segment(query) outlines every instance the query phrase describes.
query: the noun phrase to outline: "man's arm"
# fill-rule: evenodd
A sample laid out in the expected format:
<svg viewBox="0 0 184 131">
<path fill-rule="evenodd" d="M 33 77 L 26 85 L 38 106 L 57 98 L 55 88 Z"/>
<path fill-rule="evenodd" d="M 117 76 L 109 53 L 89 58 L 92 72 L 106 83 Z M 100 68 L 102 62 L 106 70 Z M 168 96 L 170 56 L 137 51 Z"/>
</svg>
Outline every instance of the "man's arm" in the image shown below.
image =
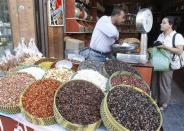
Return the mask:
<svg viewBox="0 0 184 131">
<path fill-rule="evenodd" d="M 115 38 L 115 40 L 117 40 L 119 36 L 117 35 L 119 34 L 117 30 L 114 26 L 109 23 L 102 23 L 104 24 L 99 24 L 98 28 L 97 26 L 96 28 L 106 35 L 111 38 Z"/>
</svg>

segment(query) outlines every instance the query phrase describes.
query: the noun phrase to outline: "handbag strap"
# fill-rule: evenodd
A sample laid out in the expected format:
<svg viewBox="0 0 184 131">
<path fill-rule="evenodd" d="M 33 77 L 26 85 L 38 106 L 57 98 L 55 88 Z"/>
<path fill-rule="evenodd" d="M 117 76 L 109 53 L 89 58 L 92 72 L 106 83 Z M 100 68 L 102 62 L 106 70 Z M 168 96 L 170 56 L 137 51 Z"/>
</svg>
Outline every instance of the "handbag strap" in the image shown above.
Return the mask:
<svg viewBox="0 0 184 131">
<path fill-rule="evenodd" d="M 177 31 L 173 36 L 172 41 L 172 45 L 175 49 L 176 48 L 175 43 L 175 38 L 177 34 Z M 176 60 L 174 59 L 176 54 L 174 52 L 173 54 L 172 61 Z"/>
<path fill-rule="evenodd" d="M 172 44 L 174 48 L 176 48 L 175 43 L 175 38 L 178 33 L 177 32 L 173 35 Z M 175 61 L 175 55 L 177 54 L 173 53 L 172 61 Z M 182 65 L 182 61 L 179 55 L 180 63 L 181 67 Z"/>
</svg>

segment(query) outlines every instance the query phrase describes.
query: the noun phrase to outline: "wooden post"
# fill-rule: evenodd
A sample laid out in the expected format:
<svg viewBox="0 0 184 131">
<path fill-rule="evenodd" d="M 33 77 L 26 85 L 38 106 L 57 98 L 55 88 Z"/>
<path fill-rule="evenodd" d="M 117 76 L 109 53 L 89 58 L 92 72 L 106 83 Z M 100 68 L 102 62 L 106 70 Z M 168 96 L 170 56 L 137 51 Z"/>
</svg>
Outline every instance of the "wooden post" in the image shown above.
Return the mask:
<svg viewBox="0 0 184 131">
<path fill-rule="evenodd" d="M 12 30 L 13 44 L 14 47 L 16 47 L 18 43 L 19 42 L 21 37 L 24 37 L 27 43 L 30 39 L 30 38 L 34 38 L 35 40 L 35 31 L 36 33 L 35 26 L 34 9 L 34 0 L 8 0 L 8 3 L 10 18 Z"/>
</svg>

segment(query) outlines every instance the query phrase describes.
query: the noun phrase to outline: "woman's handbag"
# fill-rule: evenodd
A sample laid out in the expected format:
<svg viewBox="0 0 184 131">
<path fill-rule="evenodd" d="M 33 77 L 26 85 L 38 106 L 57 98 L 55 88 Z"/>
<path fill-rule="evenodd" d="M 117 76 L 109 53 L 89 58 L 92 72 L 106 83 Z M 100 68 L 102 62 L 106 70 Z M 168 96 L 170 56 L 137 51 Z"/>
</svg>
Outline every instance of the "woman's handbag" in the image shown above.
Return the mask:
<svg viewBox="0 0 184 131">
<path fill-rule="evenodd" d="M 149 59 L 151 64 L 153 65 L 154 69 L 154 71 L 169 71 L 170 69 L 170 64 L 171 60 L 170 58 L 167 54 L 167 53 L 164 49 L 160 49 L 155 47 L 151 48 L 149 50 L 150 55 Z"/>
</svg>

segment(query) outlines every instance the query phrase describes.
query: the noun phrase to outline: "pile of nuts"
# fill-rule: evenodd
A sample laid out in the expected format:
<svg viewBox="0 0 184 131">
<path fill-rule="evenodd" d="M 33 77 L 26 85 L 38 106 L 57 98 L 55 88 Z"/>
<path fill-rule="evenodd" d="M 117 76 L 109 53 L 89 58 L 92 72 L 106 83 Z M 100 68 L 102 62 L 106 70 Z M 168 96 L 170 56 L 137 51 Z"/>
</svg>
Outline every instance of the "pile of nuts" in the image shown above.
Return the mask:
<svg viewBox="0 0 184 131">
<path fill-rule="evenodd" d="M 112 115 L 121 125 L 130 130 L 139 131 L 143 130 L 150 131 L 156 131 L 160 124 L 161 120 L 160 114 L 157 109 L 159 109 L 153 103 L 150 98 L 146 95 L 138 91 L 133 88 L 124 86 L 118 86 L 114 88 L 109 92 L 107 99 L 108 108 Z"/>
<path fill-rule="evenodd" d="M 105 71 L 106 71 L 109 76 L 111 76 L 114 72 L 121 71 L 127 71 L 138 75 L 139 76 L 140 76 L 139 72 L 133 67 L 131 65 L 121 61 L 113 60 L 108 60 L 110 61 L 106 61 L 104 64 Z"/>
<path fill-rule="evenodd" d="M 44 76 L 44 78 L 49 79 L 54 79 L 59 81 L 63 83 L 69 81 L 72 75 L 73 75 L 73 71 L 69 70 L 70 69 L 63 68 L 57 69 L 53 68 L 53 69 L 48 70 Z"/>
<path fill-rule="evenodd" d="M 27 112 L 36 117 L 43 118 L 45 118 L 50 117 L 54 115 L 53 112 L 53 104 L 55 91 L 57 90 L 60 85 L 60 82 L 55 80 L 47 79 L 48 80 L 43 80 L 37 81 L 30 85 L 29 87 L 24 93 L 22 97 L 22 103 L 23 107 Z"/>
<path fill-rule="evenodd" d="M 110 82 L 111 82 L 112 87 L 117 85 L 121 85 L 121 84 L 134 86 L 141 89 L 147 93 L 150 93 L 150 89 L 149 87 L 144 80 L 140 79 L 138 79 L 132 74 L 133 75 L 128 75 L 122 74 L 124 75 L 120 75 L 112 77 Z"/>
<path fill-rule="evenodd" d="M 20 95 L 24 88 L 29 85 L 33 83 L 35 80 L 36 79 L 32 76 L 26 73 L 18 73 L 8 76 L 6 76 L 0 79 L 0 105 L 3 106 L 17 106 L 19 103 Z"/>
<path fill-rule="evenodd" d="M 94 85 L 92 83 L 82 80 L 73 80 L 75 81 L 70 81 L 65 84 L 58 92 L 56 96 L 56 106 L 61 115 L 62 116 L 67 120 L 70 122 L 77 124 L 88 125 L 86 124 L 91 124 L 101 119 L 100 112 L 100 107 L 102 100 L 104 96 L 103 92 Z"/>
</svg>

